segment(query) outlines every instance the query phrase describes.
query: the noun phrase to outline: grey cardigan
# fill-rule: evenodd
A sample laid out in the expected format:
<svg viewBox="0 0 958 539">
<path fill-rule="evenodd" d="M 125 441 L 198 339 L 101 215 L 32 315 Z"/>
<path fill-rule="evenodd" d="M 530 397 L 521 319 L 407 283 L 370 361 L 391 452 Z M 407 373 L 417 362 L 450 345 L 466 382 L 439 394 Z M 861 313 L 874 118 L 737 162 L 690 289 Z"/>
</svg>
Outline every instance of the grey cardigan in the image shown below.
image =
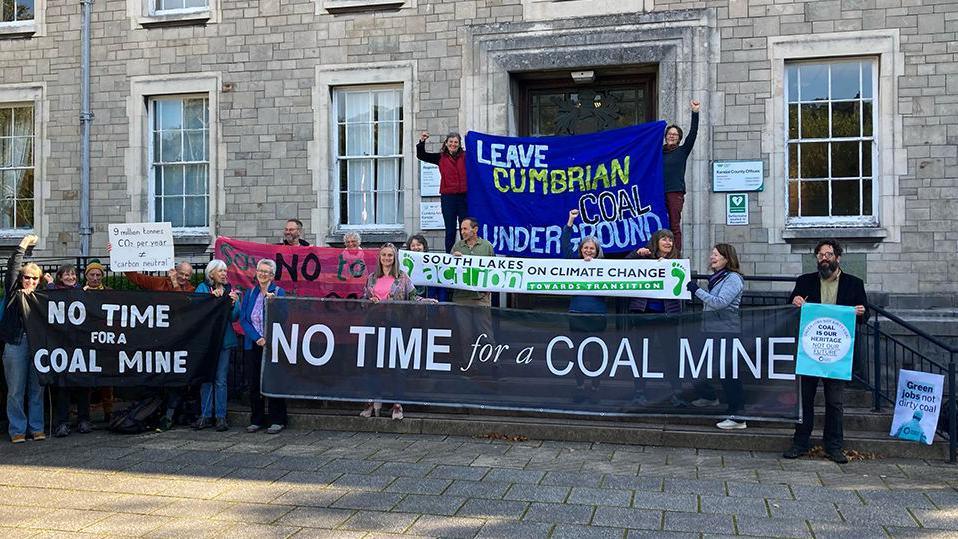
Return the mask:
<svg viewBox="0 0 958 539">
<path fill-rule="evenodd" d="M 702 288 L 696 289 L 695 296 L 704 303 L 703 330 L 707 332 L 728 333 L 741 333 L 741 325 L 739 308 L 744 288 L 744 280 L 740 274 L 735 272 L 729 272 L 727 276 L 718 283 L 713 290 L 707 291 Z"/>
</svg>

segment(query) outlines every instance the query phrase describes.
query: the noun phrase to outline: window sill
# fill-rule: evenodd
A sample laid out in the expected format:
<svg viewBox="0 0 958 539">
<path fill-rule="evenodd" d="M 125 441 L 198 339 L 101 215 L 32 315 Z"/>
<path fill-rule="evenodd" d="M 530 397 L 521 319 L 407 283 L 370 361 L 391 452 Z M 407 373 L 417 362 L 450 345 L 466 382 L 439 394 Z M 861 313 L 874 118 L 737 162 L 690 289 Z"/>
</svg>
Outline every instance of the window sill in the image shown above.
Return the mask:
<svg viewBox="0 0 958 539">
<path fill-rule="evenodd" d="M 360 235 L 364 248 L 377 247 L 384 243 L 390 242 L 398 245 L 404 243 L 407 239 L 407 233 L 401 230 L 390 231 L 381 230 L 375 231 L 365 231 L 359 230 L 341 231 L 337 234 L 327 235 L 325 238 L 325 244 L 339 246 L 343 244 L 343 235 L 350 232 L 355 232 Z"/>
<path fill-rule="evenodd" d="M 174 246 L 186 246 L 190 245 L 197 246 L 206 246 L 212 244 L 215 238 L 211 234 L 203 232 L 183 231 L 178 231 L 174 228 L 173 232 Z"/>
<path fill-rule="evenodd" d="M 326 12 L 334 15 L 339 14 L 369 11 L 397 11 L 403 7 L 407 3 L 406 0 L 319 0 L 321 3 L 321 8 Z"/>
<path fill-rule="evenodd" d="M 26 24 L 0 24 L 0 40 L 11 39 L 31 39 L 37 32 L 37 27 L 35 23 L 31 22 Z"/>
<path fill-rule="evenodd" d="M 206 26 L 212 17 L 212 13 L 208 9 L 203 11 L 184 13 L 180 13 L 160 14 L 140 17 L 137 22 L 144 28 L 180 27 L 183 26 Z"/>
<path fill-rule="evenodd" d="M 782 231 L 782 238 L 786 241 L 801 241 L 816 240 L 824 238 L 829 238 L 855 240 L 862 240 L 881 241 L 888 237 L 888 231 L 882 228 L 827 227 L 810 227 L 808 228 L 798 228 L 786 229 Z"/>
</svg>

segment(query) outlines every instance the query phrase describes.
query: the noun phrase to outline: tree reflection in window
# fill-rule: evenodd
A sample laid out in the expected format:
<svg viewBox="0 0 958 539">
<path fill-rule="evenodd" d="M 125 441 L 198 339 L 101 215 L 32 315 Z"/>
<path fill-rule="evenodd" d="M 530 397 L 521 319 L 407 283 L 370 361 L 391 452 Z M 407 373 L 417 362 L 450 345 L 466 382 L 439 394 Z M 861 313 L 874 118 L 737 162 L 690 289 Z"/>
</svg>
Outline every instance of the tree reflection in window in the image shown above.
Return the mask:
<svg viewBox="0 0 958 539">
<path fill-rule="evenodd" d="M 833 217 L 851 218 L 862 224 L 874 225 L 878 222 L 873 214 L 872 165 L 874 137 L 873 131 L 874 59 L 790 63 L 786 67 L 787 126 L 786 130 L 787 188 L 788 223 L 830 224 Z"/>
</svg>

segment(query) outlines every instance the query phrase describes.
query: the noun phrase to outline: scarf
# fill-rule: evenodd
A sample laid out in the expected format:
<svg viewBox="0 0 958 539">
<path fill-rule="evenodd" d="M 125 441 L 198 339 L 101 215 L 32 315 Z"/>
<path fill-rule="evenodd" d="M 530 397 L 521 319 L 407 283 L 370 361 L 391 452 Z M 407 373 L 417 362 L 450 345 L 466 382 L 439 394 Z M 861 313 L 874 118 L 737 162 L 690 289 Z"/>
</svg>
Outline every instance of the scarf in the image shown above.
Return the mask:
<svg viewBox="0 0 958 539">
<path fill-rule="evenodd" d="M 723 269 L 716 272 L 709 276 L 708 281 L 708 288 L 710 292 L 713 291 L 718 284 L 727 277 L 730 272 L 727 268 L 723 268 Z"/>
</svg>

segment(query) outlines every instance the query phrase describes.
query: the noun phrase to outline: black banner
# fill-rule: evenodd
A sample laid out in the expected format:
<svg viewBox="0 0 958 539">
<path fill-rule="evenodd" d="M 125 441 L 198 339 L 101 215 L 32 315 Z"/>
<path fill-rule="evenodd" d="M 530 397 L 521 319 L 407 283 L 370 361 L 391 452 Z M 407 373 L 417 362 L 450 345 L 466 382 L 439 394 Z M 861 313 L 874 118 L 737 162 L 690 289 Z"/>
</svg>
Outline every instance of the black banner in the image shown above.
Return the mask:
<svg viewBox="0 0 958 539">
<path fill-rule="evenodd" d="M 23 295 L 26 329 L 31 351 L 31 361 L 38 373 L 42 384 L 85 387 L 100 386 L 179 386 L 209 381 L 215 368 L 230 310 L 230 300 L 226 298 L 170 292 L 53 290 Z"/>
<path fill-rule="evenodd" d="M 635 315 L 589 315 L 536 312 L 446 304 L 382 303 L 304 298 L 273 298 L 268 301 L 266 343 L 261 391 L 269 396 L 316 399 L 392 402 L 607 415 L 654 413 L 709 415 L 750 419 L 799 420 L 798 385 L 794 375 L 795 349 L 799 309 L 789 306 L 745 310 L 730 319 L 727 313 L 696 313 L 679 316 Z"/>
</svg>

